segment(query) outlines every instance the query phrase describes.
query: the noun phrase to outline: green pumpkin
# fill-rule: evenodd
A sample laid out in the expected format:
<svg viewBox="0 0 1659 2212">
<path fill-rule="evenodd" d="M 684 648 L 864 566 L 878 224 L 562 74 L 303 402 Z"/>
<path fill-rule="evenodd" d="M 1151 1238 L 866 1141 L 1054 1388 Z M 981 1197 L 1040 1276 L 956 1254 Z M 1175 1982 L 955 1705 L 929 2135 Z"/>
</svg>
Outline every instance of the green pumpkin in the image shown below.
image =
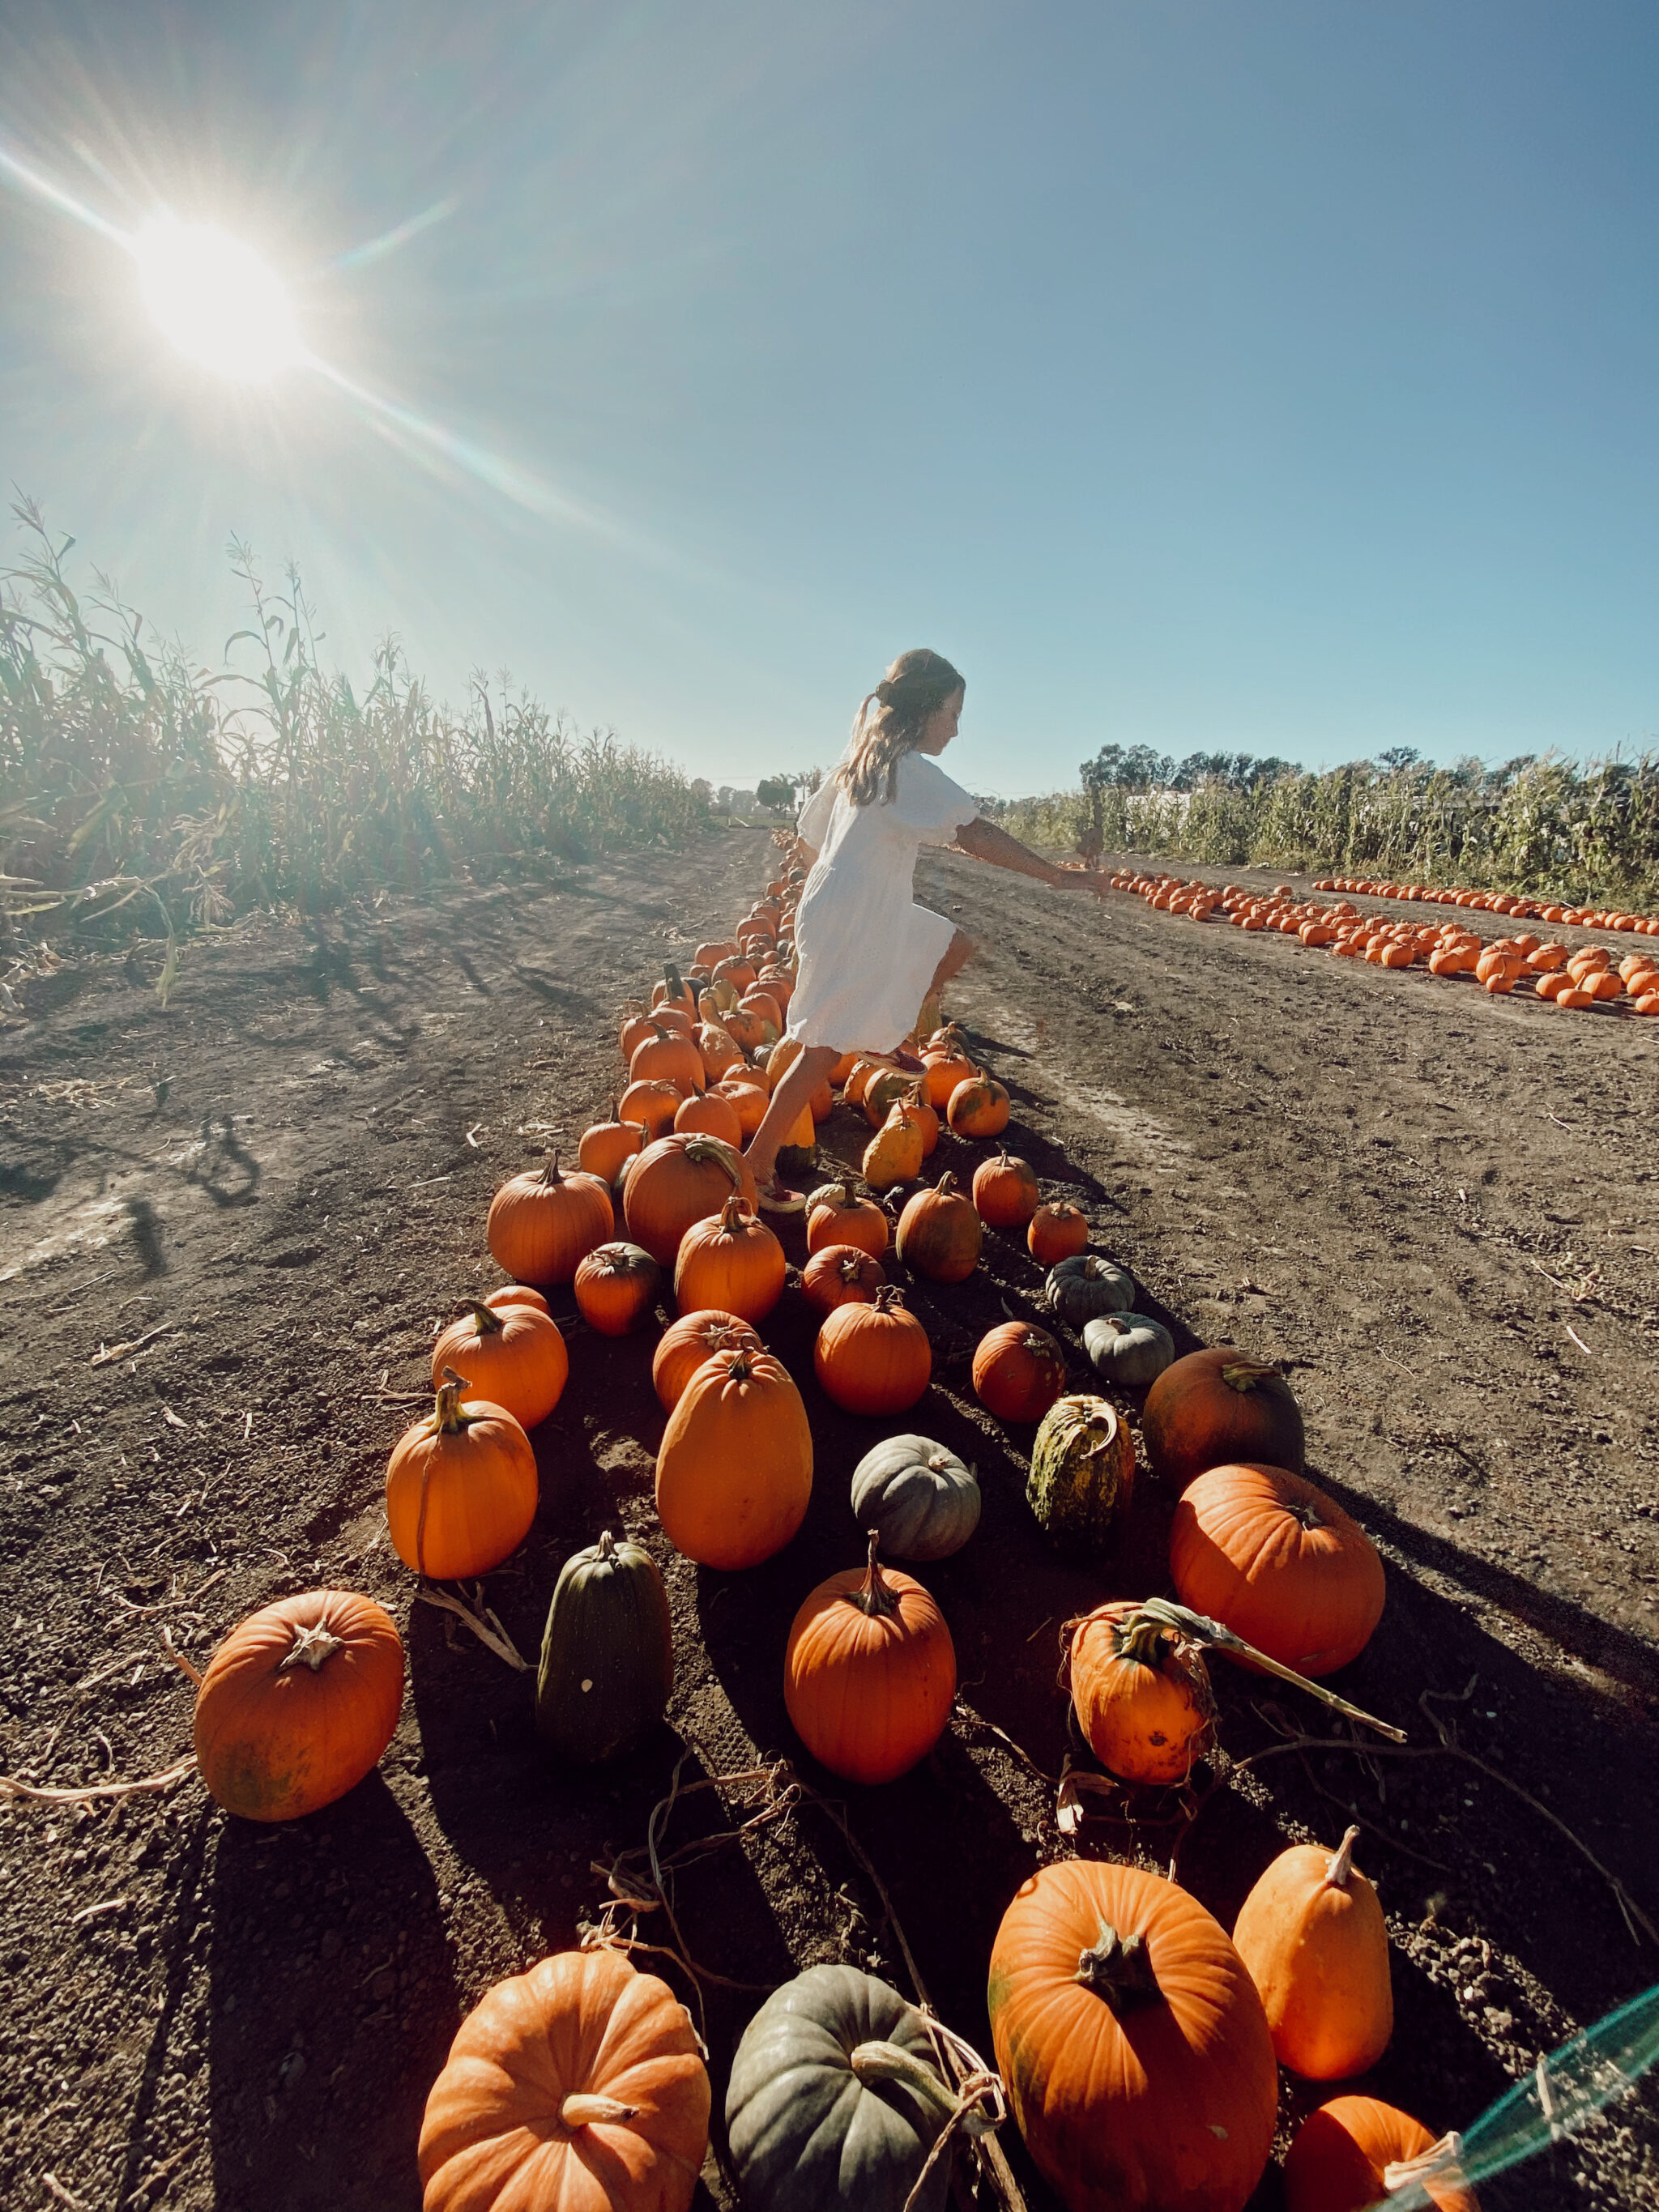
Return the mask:
<svg viewBox="0 0 1659 2212">
<path fill-rule="evenodd" d="M 1153 1318 L 1133 1312 L 1115 1312 L 1098 1316 L 1086 1323 L 1082 1332 L 1085 1347 L 1097 1371 L 1121 1387 L 1137 1389 L 1148 1387 L 1176 1358 L 1172 1334 Z"/>
<path fill-rule="evenodd" d="M 1041 1528 L 1054 1545 L 1065 1553 L 1097 1553 L 1108 1548 L 1127 1516 L 1133 1491 L 1134 1458 L 1127 1428 L 1106 1399 L 1081 1395 L 1060 1398 L 1045 1414 L 1035 1438 L 1025 1494 Z"/>
<path fill-rule="evenodd" d="M 974 1471 L 942 1445 L 921 1436 L 906 1434 L 887 1439 L 865 1455 L 854 1471 L 850 1498 L 860 1528 L 878 1534 L 883 1556 L 927 1562 L 948 1556 L 960 1549 L 978 1526 L 981 1496 Z"/>
<path fill-rule="evenodd" d="M 935 2139 L 955 2108 L 956 2098 L 941 2077 L 921 2014 L 889 1985 L 851 1966 L 820 1964 L 773 1993 L 750 2022 L 733 2057 L 725 2110 L 730 2148 L 744 2212 L 902 2212 Z M 915 2212 L 942 2212 L 947 2200 L 951 2156 L 937 2160 Z"/>
<path fill-rule="evenodd" d="M 597 1544 L 573 1554 L 559 1573 L 549 1612 L 538 1676 L 536 1718 L 542 1741 L 557 1758 L 582 1765 L 599 1764 L 624 1756 L 661 1721 L 673 1686 L 673 1662 L 668 1602 L 661 1576 L 647 1552 L 625 1537 L 619 1544 L 607 1530 Z"/>
<path fill-rule="evenodd" d="M 1133 1307 L 1135 1293 L 1133 1278 L 1113 1261 L 1096 1254 L 1074 1254 L 1058 1262 L 1049 1272 L 1044 1285 L 1044 1304 L 1066 1325 L 1079 1334 L 1090 1319 L 1109 1312 L 1128 1310 Z"/>
</svg>

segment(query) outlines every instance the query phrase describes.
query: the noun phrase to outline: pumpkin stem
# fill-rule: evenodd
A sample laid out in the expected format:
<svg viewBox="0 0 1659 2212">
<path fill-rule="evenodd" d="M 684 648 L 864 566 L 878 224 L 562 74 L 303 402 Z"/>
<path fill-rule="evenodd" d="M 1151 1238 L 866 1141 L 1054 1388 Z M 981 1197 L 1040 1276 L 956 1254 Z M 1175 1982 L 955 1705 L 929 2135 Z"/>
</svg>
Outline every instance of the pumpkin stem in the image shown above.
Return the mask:
<svg viewBox="0 0 1659 2212">
<path fill-rule="evenodd" d="M 1390 2162 L 1383 2168 L 1383 2186 L 1391 2192 L 1412 2184 L 1426 2190 L 1431 2183 L 1441 2182 L 1456 2189 L 1467 2186 L 1462 2170 L 1464 2150 L 1462 2137 L 1454 2130 L 1447 2134 L 1413 2160 Z"/>
<path fill-rule="evenodd" d="M 721 1210 L 719 1224 L 720 1232 L 726 1235 L 737 1235 L 742 1233 L 749 1219 L 749 1208 L 740 1192 L 735 1191 L 726 1200 Z"/>
<path fill-rule="evenodd" d="M 469 1381 L 462 1376 L 450 1365 L 443 1369 L 444 1381 L 437 1389 L 434 1416 L 434 1433 L 459 1433 L 469 1425 L 459 1413 L 461 1395 L 471 1387 Z"/>
<path fill-rule="evenodd" d="M 1265 1379 L 1277 1376 L 1279 1370 L 1273 1364 L 1241 1359 L 1222 1367 L 1220 1378 L 1225 1385 L 1242 1395 L 1251 1390 Z"/>
<path fill-rule="evenodd" d="M 596 2124 L 613 2124 L 630 2121 L 638 2116 L 639 2108 L 599 2094 L 576 2093 L 566 2097 L 560 2106 L 560 2120 L 563 2126 L 572 2130 Z"/>
<path fill-rule="evenodd" d="M 506 1326 L 501 1315 L 482 1302 L 475 1299 L 468 1298 L 463 1302 L 472 1313 L 478 1334 L 482 1338 L 501 1333 Z"/>
<path fill-rule="evenodd" d="M 880 2083 L 894 2083 L 908 2089 L 931 2116 L 945 2124 L 956 2117 L 959 2102 L 932 2068 L 894 2042 L 878 2039 L 857 2045 L 849 2055 L 849 2063 L 855 2078 L 867 2088 Z"/>
<path fill-rule="evenodd" d="M 951 1171 L 946 1170 L 940 1176 L 935 1188 L 935 1195 L 948 1196 L 958 1188 L 957 1178 Z"/>
<path fill-rule="evenodd" d="M 1150 2002 L 1163 2002 L 1163 1994 L 1153 1974 L 1142 1932 L 1121 1937 L 1115 1929 L 1102 1921 L 1095 1944 L 1081 1952 L 1074 1979 L 1101 1996 L 1116 2016 Z"/>
<path fill-rule="evenodd" d="M 303 1628 L 296 1628 L 293 1644 L 276 1670 L 280 1674 L 296 1664 L 304 1664 L 315 1674 L 331 1655 L 343 1647 L 343 1640 L 334 1635 L 325 1624 L 319 1622 Z"/>
<path fill-rule="evenodd" d="M 603 1532 L 595 1548 L 595 1564 L 610 1564 L 613 1559 L 615 1545 L 611 1532 L 607 1529 Z"/>
<path fill-rule="evenodd" d="M 559 1168 L 559 1152 L 557 1148 L 549 1150 L 539 1179 L 543 1188 L 550 1188 L 563 1181 Z"/>
<path fill-rule="evenodd" d="M 721 1139 L 708 1135 L 693 1136 L 685 1151 L 685 1159 L 696 1165 L 713 1161 L 720 1166 L 729 1177 L 735 1192 L 742 1192 L 742 1177 L 738 1157 L 732 1147 Z"/>
<path fill-rule="evenodd" d="M 872 1530 L 869 1535 L 866 1574 L 864 1583 L 858 1589 L 846 1594 L 848 1602 L 855 1606 L 867 1617 L 890 1617 L 898 1611 L 898 1600 L 890 1585 L 882 1575 L 878 1559 L 878 1534 Z"/>
<path fill-rule="evenodd" d="M 1121 1628 L 1115 1656 L 1161 1671 L 1166 1654 L 1165 1638 L 1169 1632 L 1164 1626 L 1147 1613 L 1137 1612 Z"/>
<path fill-rule="evenodd" d="M 1338 1850 L 1329 1862 L 1324 1880 L 1324 1887 L 1346 1890 L 1352 1869 L 1352 1862 L 1353 1849 L 1361 1833 L 1358 1826 L 1351 1826 L 1346 1831 Z"/>
</svg>

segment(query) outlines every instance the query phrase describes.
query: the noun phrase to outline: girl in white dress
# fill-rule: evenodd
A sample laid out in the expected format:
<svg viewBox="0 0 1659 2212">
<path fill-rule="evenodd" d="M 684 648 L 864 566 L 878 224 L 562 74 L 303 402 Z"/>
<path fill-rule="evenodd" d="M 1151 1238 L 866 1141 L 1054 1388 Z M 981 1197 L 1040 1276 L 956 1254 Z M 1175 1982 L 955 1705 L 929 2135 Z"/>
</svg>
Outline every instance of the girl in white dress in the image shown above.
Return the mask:
<svg viewBox="0 0 1659 2212">
<path fill-rule="evenodd" d="M 799 1212 L 805 1198 L 778 1182 L 774 1172 L 778 1151 L 836 1060 L 849 1050 L 898 1058 L 921 1005 L 966 964 L 973 942 L 946 919 L 913 902 L 914 866 L 921 845 L 950 846 L 1060 888 L 1104 890 L 1094 873 L 1057 869 L 981 815 L 973 799 L 935 763 L 957 733 L 966 686 L 943 656 L 921 648 L 901 655 L 859 708 L 848 754 L 800 814 L 797 833 L 810 867 L 794 921 L 798 973 L 787 1035 L 803 1048 L 780 1082 L 745 1155 L 768 1212 Z"/>
</svg>

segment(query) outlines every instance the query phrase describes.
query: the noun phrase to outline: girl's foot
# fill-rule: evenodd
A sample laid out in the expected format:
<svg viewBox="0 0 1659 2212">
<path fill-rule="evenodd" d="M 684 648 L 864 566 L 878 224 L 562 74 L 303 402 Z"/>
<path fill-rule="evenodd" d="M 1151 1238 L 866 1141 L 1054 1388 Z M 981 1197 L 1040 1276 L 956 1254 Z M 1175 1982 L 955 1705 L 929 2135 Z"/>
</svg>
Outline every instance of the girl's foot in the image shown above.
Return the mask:
<svg viewBox="0 0 1659 2212">
<path fill-rule="evenodd" d="M 805 1194 L 782 1182 L 775 1174 L 757 1184 L 758 1201 L 761 1212 L 776 1214 L 793 1214 L 804 1212 L 806 1202 Z"/>
</svg>

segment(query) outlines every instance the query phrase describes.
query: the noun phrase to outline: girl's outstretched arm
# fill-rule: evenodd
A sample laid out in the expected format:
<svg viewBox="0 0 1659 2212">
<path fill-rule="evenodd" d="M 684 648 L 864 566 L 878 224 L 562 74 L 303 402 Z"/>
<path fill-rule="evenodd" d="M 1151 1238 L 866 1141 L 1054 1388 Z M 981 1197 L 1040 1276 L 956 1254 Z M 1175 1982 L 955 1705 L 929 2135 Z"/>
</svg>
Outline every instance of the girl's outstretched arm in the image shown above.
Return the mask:
<svg viewBox="0 0 1659 2212">
<path fill-rule="evenodd" d="M 1107 888 L 1106 880 L 1092 871 L 1066 870 L 1052 865 L 991 821 L 981 816 L 958 830 L 954 842 L 957 848 L 988 863 L 1028 875 L 1056 888 L 1088 888 L 1103 896 Z"/>
</svg>

